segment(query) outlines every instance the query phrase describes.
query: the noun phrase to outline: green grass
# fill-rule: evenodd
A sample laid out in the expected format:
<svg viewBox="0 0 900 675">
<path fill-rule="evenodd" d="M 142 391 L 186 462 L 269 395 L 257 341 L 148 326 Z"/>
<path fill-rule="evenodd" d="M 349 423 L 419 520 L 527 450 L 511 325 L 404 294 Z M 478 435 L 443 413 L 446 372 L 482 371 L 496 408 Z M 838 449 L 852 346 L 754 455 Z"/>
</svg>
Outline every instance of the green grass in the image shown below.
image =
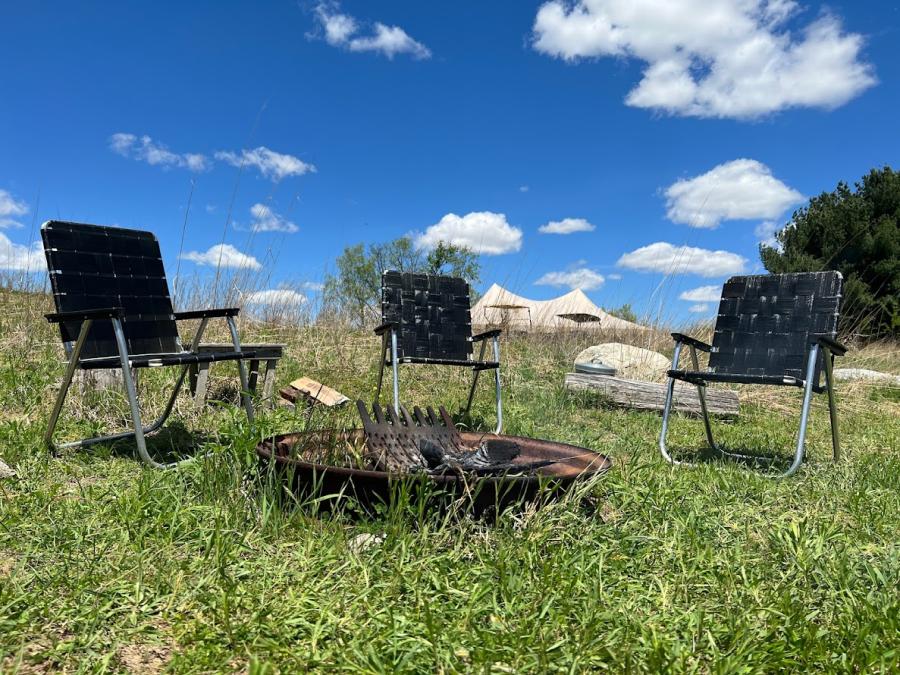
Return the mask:
<svg viewBox="0 0 900 675">
<path fill-rule="evenodd" d="M 0 672 L 294 672 L 303 670 L 464 672 L 637 671 L 657 672 L 890 671 L 900 666 L 900 405 L 895 397 L 845 385 L 838 389 L 845 460 L 831 465 L 827 413 L 820 396 L 810 424 L 810 460 L 793 480 L 775 481 L 744 467 L 722 464 L 676 469 L 663 463 L 656 450 L 659 416 L 613 409 L 594 398 L 565 395 L 560 384 L 568 362 L 588 341 L 584 336 L 555 341 L 513 339 L 504 343 L 507 432 L 574 442 L 613 455 L 615 468 L 579 495 L 548 506 L 507 511 L 494 524 L 402 503 L 366 519 L 349 513 L 317 515 L 313 504 L 295 502 L 254 459 L 255 435 L 232 404 L 213 405 L 197 416 L 184 399 L 177 419 L 189 429 L 204 430 L 208 458 L 170 473 L 144 469 L 126 445 L 47 456 L 39 441 L 62 368 L 56 337 L 17 304 L 0 328 L 0 456 L 17 470 L 18 478 L 0 480 Z M 378 344 L 368 336 L 313 330 L 301 334 L 255 328 L 245 337 L 290 342 L 278 381 L 309 374 L 353 397 L 372 397 Z M 800 392 L 742 390 L 742 415 L 716 429 L 728 447 L 790 448 L 796 431 Z M 119 395 L 107 392 L 82 404 L 76 394 L 60 429 L 69 438 L 125 423 L 127 408 Z M 452 403 L 464 400 L 467 376 L 439 369 L 403 369 L 405 399 L 418 403 Z M 256 434 L 295 429 L 309 423 L 296 412 L 280 410 L 265 415 Z M 703 428 L 697 421 L 676 418 L 670 437 L 674 446 L 700 448 Z M 141 390 L 156 410 L 173 373 L 154 371 L 142 379 Z M 214 365 L 214 392 L 234 398 L 233 367 Z M 491 387 L 484 381 L 476 406 L 476 425 L 491 427 Z M 344 412 L 311 423 L 350 425 L 352 414 Z M 879 362 L 897 372 L 896 349 L 881 350 Z M 383 535 L 383 540 L 363 549 L 353 543 L 363 533 Z M 864 351 L 849 359 L 864 364 Z"/>
</svg>

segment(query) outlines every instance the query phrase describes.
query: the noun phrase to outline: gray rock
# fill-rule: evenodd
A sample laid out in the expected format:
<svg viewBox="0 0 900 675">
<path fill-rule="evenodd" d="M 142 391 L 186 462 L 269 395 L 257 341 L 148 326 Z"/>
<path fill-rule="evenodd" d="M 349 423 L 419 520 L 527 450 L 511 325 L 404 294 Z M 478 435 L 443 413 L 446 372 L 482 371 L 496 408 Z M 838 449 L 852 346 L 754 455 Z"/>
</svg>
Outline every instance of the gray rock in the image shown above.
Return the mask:
<svg viewBox="0 0 900 675">
<path fill-rule="evenodd" d="M 619 377 L 627 379 L 660 382 L 664 381 L 666 372 L 671 367 L 671 360 L 658 352 L 621 343 L 606 343 L 585 348 L 575 359 L 575 363 L 599 363 L 615 368 Z"/>
<path fill-rule="evenodd" d="M 900 376 L 868 369 L 856 368 L 839 368 L 834 370 L 835 379 L 839 381 L 865 381 L 900 387 Z"/>
</svg>

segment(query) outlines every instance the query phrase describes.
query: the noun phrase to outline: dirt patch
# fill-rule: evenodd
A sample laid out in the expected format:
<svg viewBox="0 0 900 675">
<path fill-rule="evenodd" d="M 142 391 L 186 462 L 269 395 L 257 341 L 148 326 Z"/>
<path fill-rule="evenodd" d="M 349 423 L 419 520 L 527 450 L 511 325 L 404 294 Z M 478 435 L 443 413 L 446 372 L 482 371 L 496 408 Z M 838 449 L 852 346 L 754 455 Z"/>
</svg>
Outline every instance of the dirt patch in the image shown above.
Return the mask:
<svg viewBox="0 0 900 675">
<path fill-rule="evenodd" d="M 13 554 L 5 551 L 0 551 L 0 578 L 9 577 L 16 564 L 16 559 Z"/>
<path fill-rule="evenodd" d="M 20 675 L 41 675 L 60 672 L 59 665 L 51 660 L 39 660 L 38 654 L 50 648 L 49 640 L 41 639 L 26 644 L 21 651 L 0 660 L 0 673 L 14 672 Z"/>
<path fill-rule="evenodd" d="M 118 659 L 125 671 L 134 675 L 151 675 L 164 672 L 166 666 L 171 659 L 172 651 L 168 646 L 139 644 L 128 644 L 121 647 L 117 652 Z"/>
</svg>

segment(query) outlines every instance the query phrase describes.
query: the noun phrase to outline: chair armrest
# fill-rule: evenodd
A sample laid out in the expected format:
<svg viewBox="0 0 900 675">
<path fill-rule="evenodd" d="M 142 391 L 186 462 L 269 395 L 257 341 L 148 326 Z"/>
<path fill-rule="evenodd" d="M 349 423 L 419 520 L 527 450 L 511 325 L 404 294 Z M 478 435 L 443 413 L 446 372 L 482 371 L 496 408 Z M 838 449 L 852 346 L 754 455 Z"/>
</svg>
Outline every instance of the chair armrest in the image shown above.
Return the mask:
<svg viewBox="0 0 900 675">
<path fill-rule="evenodd" d="M 375 335 L 382 335 L 389 330 L 395 330 L 399 325 L 395 322 L 387 322 L 377 326 L 374 330 Z"/>
<path fill-rule="evenodd" d="M 671 333 L 672 337 L 676 342 L 680 342 L 692 346 L 705 352 L 711 352 L 711 345 L 692 337 L 679 333 Z"/>
<path fill-rule="evenodd" d="M 212 318 L 229 317 L 238 316 L 240 309 L 235 307 L 230 308 L 219 308 L 196 310 L 192 310 L 174 313 L 175 320 L 205 319 Z"/>
<path fill-rule="evenodd" d="M 124 312 L 122 308 L 113 307 L 111 308 L 105 308 L 86 310 L 51 313 L 45 315 L 46 320 L 50 323 L 60 323 L 66 321 L 76 321 L 104 319 L 121 318 Z"/>
<path fill-rule="evenodd" d="M 478 342 L 483 340 L 492 338 L 497 337 L 502 334 L 502 329 L 492 329 L 472 336 L 472 342 Z"/>
<path fill-rule="evenodd" d="M 815 342 L 836 356 L 841 356 L 845 355 L 848 348 L 832 338 L 825 336 L 816 336 Z"/>
</svg>

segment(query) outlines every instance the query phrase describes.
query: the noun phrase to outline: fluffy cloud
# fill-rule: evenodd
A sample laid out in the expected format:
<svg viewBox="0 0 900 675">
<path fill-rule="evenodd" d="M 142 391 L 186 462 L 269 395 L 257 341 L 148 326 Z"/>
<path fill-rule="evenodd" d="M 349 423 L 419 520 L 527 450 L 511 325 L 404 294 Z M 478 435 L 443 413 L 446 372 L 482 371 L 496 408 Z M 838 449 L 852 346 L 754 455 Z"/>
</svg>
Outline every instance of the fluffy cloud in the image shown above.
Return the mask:
<svg viewBox="0 0 900 675">
<path fill-rule="evenodd" d="M 773 221 L 765 221 L 758 224 L 755 229 L 754 233 L 761 243 L 774 248 L 780 248 L 780 244 L 775 237 L 775 233 L 781 229 L 777 223 Z"/>
<path fill-rule="evenodd" d="M 324 290 L 325 286 L 322 282 L 317 282 L 307 281 L 302 283 L 302 288 L 309 291 L 314 292 L 319 292 Z"/>
<path fill-rule="evenodd" d="M 283 305 L 297 306 L 306 303 L 307 299 L 304 295 L 296 291 L 289 289 L 271 289 L 267 290 L 257 291 L 248 294 L 245 299 L 246 303 L 271 306 L 285 306 Z"/>
<path fill-rule="evenodd" d="M 706 173 L 693 178 L 680 180 L 666 189 L 667 215 L 670 220 L 698 228 L 716 228 L 722 220 L 756 219 L 761 218 L 770 219 L 778 217 L 789 207 L 803 201 L 804 196 L 774 177 L 767 166 L 757 161 L 748 159 L 737 159 L 717 166 Z"/>
<path fill-rule="evenodd" d="M 705 313 L 709 311 L 709 305 L 704 303 L 697 303 L 689 307 L 688 311 L 692 313 Z"/>
<path fill-rule="evenodd" d="M 398 54 L 408 54 L 417 59 L 427 59 L 431 57 L 431 52 L 426 46 L 409 36 L 402 28 L 375 22 L 370 33 L 366 35 L 360 35 L 360 24 L 354 17 L 341 13 L 338 2 L 320 2 L 315 9 L 316 18 L 324 32 L 324 38 L 328 44 L 357 52 L 378 52 L 391 59 Z"/>
<path fill-rule="evenodd" d="M 46 261 L 41 244 L 35 241 L 30 247 L 13 243 L 5 234 L 0 233 L 0 269 L 8 270 L 36 272 L 46 270 Z"/>
<path fill-rule="evenodd" d="M 250 166 L 256 167 L 264 177 L 274 181 L 279 181 L 286 177 L 303 175 L 316 172 L 316 166 L 305 162 L 294 156 L 273 151 L 263 146 L 250 150 L 245 149 L 238 153 L 227 151 L 215 152 L 215 158 L 237 167 Z"/>
<path fill-rule="evenodd" d="M 680 294 L 679 299 L 694 302 L 718 302 L 721 294 L 721 287 L 714 285 L 708 285 L 685 291 Z"/>
<path fill-rule="evenodd" d="M 587 268 L 572 269 L 574 270 L 551 272 L 545 274 L 534 283 L 537 285 L 548 285 L 558 287 L 568 287 L 572 289 L 591 290 L 600 288 L 605 283 L 605 278 L 600 274 Z"/>
<path fill-rule="evenodd" d="M 133 134 L 120 132 L 112 135 L 109 140 L 109 146 L 112 151 L 119 155 L 156 166 L 185 168 L 194 172 L 200 172 L 209 168 L 209 162 L 203 154 L 193 153 L 178 154 L 171 151 L 164 145 L 154 141 L 151 137 L 144 135 L 140 137 Z"/>
<path fill-rule="evenodd" d="M 255 257 L 243 253 L 230 244 L 219 244 L 211 247 L 205 252 L 192 251 L 185 253 L 181 257 L 202 266 L 230 268 L 246 268 L 254 270 L 261 269 L 261 265 Z"/>
<path fill-rule="evenodd" d="M 611 273 L 606 277 L 610 280 L 617 281 L 622 279 L 622 275 L 617 273 Z"/>
<path fill-rule="evenodd" d="M 558 234 L 563 235 L 578 232 L 595 231 L 595 226 L 583 218 L 566 218 L 560 221 L 551 221 L 539 227 L 538 231 L 545 234 Z"/>
<path fill-rule="evenodd" d="M 656 272 L 664 274 L 694 274 L 705 277 L 716 277 L 742 273 L 748 260 L 737 254 L 721 250 L 716 251 L 686 246 L 675 246 L 666 242 L 656 242 L 622 255 L 616 264 L 621 267 L 644 272 Z"/>
<path fill-rule="evenodd" d="M 23 225 L 16 220 L 17 217 L 23 216 L 28 213 L 29 209 L 27 204 L 14 198 L 12 194 L 5 190 L 0 189 L 0 229 L 13 227 L 17 228 Z"/>
<path fill-rule="evenodd" d="M 497 255 L 514 252 L 520 250 L 522 241 L 522 231 L 507 222 L 505 214 L 486 212 L 472 212 L 462 216 L 451 213 L 444 216 L 438 223 L 427 228 L 425 232 L 415 236 L 416 245 L 421 248 L 431 249 L 443 242 L 467 248 L 479 254 Z"/>
<path fill-rule="evenodd" d="M 876 83 L 872 67 L 861 59 L 862 35 L 844 32 L 839 18 L 826 13 L 794 33 L 786 25 L 803 11 L 800 5 L 792 0 L 574 0 L 552 0 L 539 7 L 533 29 L 533 47 L 541 53 L 571 61 L 583 58 L 609 57 L 635 59 L 646 64 L 641 82 L 625 97 L 628 105 L 692 117 L 751 118 L 793 107 L 834 108 L 845 103 Z"/>
<path fill-rule="evenodd" d="M 253 220 L 249 228 L 255 232 L 273 232 L 294 233 L 299 230 L 297 225 L 271 210 L 268 206 L 260 203 L 256 203 L 250 209 Z"/>
</svg>

